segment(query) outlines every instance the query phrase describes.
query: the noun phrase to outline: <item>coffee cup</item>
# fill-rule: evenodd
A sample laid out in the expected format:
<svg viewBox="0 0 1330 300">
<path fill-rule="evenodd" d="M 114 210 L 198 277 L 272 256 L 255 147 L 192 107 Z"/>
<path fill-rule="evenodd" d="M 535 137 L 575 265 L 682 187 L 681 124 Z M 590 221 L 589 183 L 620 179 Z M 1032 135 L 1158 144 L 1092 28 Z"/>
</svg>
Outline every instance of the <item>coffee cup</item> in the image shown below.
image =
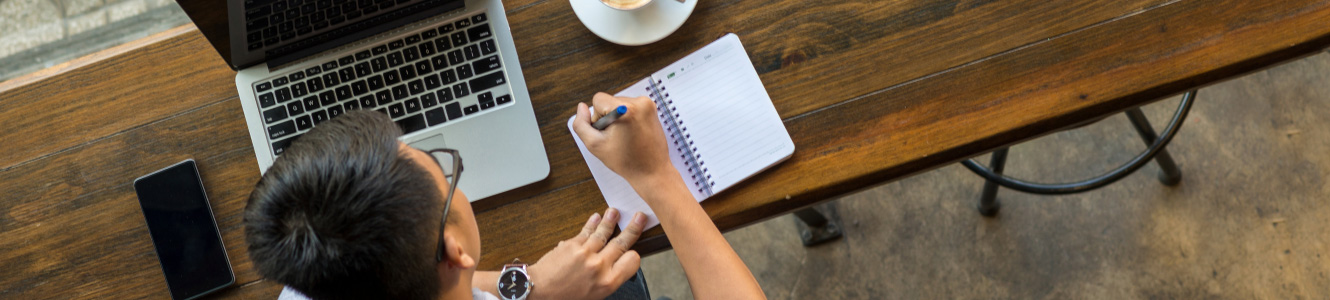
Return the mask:
<svg viewBox="0 0 1330 300">
<path fill-rule="evenodd" d="M 653 0 L 599 0 L 604 4 L 609 7 L 619 10 L 628 11 L 637 9 L 645 6 Z"/>
</svg>

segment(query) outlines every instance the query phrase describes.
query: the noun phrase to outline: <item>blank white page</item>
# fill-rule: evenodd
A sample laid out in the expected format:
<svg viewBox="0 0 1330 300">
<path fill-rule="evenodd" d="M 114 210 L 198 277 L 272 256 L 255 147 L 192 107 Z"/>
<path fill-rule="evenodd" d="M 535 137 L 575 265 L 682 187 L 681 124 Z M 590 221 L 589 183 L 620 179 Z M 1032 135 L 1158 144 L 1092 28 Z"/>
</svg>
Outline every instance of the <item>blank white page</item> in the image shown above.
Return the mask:
<svg viewBox="0 0 1330 300">
<path fill-rule="evenodd" d="M 619 210 L 621 217 L 617 224 L 624 229 L 635 212 L 643 212 L 648 218 L 646 230 L 659 224 L 657 217 L 649 206 L 629 184 L 626 180 L 608 168 L 586 148 L 581 139 L 572 128 L 575 116 L 568 120 L 569 129 L 597 184 L 608 205 Z M 680 151 L 675 147 L 670 147 L 670 156 L 672 162 L 690 189 L 696 201 L 700 202 L 707 197 L 700 189 L 691 178 L 692 174 L 688 172 L 689 166 L 685 159 L 680 157 Z M 620 92 L 615 96 L 628 97 L 647 96 L 649 87 L 648 79 L 643 79 L 631 87 Z M 672 133 L 668 124 L 662 124 L 668 144 L 673 145 L 673 141 L 669 137 Z M 643 113 L 656 113 L 655 110 Z M 643 191 L 649 193 L 652 191 Z"/>
<path fill-rule="evenodd" d="M 794 152 L 794 145 L 781 119 L 737 36 L 729 34 L 652 75 L 662 83 L 663 92 L 672 103 L 682 127 L 693 142 L 699 161 L 711 176 L 713 194 L 717 193 L 789 157 Z"/>
</svg>

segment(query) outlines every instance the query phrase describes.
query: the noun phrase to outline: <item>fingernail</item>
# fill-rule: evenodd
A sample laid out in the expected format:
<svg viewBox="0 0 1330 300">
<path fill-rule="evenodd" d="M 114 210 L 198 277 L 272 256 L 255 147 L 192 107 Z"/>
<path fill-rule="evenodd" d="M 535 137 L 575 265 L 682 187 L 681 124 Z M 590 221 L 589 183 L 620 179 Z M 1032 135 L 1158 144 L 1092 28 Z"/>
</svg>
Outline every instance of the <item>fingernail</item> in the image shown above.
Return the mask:
<svg viewBox="0 0 1330 300">
<path fill-rule="evenodd" d="M 609 208 L 606 213 L 605 216 L 606 219 L 610 219 L 614 218 L 618 216 L 618 212 L 617 209 L 611 208 Z"/>
<path fill-rule="evenodd" d="M 647 219 L 644 213 L 640 212 L 636 212 L 638 213 L 635 213 L 633 218 L 633 222 L 640 225 L 645 225 Z"/>
<path fill-rule="evenodd" d="M 599 221 L 600 219 L 600 214 L 598 213 L 593 213 L 593 214 L 588 221 L 588 223 L 595 223 Z"/>
</svg>

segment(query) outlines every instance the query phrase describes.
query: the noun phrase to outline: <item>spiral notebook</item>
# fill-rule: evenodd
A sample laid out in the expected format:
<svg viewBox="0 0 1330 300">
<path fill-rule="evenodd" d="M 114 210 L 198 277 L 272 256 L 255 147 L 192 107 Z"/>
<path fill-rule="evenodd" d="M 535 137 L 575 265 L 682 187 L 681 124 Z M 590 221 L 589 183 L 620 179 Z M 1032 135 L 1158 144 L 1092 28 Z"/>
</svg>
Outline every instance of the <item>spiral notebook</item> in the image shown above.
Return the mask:
<svg viewBox="0 0 1330 300">
<path fill-rule="evenodd" d="M 654 100 L 670 150 L 671 159 L 698 203 L 790 157 L 794 150 L 794 144 L 737 36 L 729 33 L 723 37 L 616 94 L 621 97 L 646 96 Z M 609 205 L 619 210 L 622 216 L 631 216 L 640 210 L 648 216 L 647 229 L 660 223 L 650 208 L 625 179 L 609 169 L 591 153 L 573 131 L 573 136 L 601 192 Z M 625 228 L 631 217 L 619 219 L 619 228 Z M 571 131 L 573 117 L 567 122 Z"/>
</svg>

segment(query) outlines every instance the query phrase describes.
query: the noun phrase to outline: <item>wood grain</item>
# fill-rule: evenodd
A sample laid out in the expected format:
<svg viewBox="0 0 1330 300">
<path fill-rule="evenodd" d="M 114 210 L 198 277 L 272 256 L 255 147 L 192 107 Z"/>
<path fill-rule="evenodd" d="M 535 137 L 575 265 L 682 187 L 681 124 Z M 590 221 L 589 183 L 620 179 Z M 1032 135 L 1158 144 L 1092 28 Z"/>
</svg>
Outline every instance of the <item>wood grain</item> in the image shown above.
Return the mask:
<svg viewBox="0 0 1330 300">
<path fill-rule="evenodd" d="M 549 179 L 477 202 L 484 250 L 483 268 L 492 269 L 516 256 L 533 262 L 558 241 L 575 233 L 586 216 L 606 207 L 564 124 L 576 101 L 586 101 L 594 91 L 615 91 L 729 32 L 738 33 L 798 148 L 790 160 L 702 204 L 722 230 L 733 229 L 841 195 L 940 166 L 1177 93 L 1319 51 L 1330 44 L 1330 2 L 1306 0 L 1254 1 L 1079 0 L 1075 1 L 940 1 L 704 1 L 680 30 L 664 40 L 641 48 L 607 44 L 582 27 L 565 1 L 531 0 L 505 3 L 552 168 Z M 259 278 L 248 262 L 239 215 L 258 172 L 233 83 L 234 75 L 197 31 L 187 27 L 70 67 L 41 74 L 25 84 L 0 83 L 0 122 L 7 129 L 0 133 L 0 191 L 0 269 L 10 271 L 0 279 L 0 298 L 168 298 L 131 184 L 134 178 L 188 157 L 197 159 L 239 282 L 215 298 L 275 298 L 279 285 Z M 646 254 L 665 249 L 669 241 L 655 228 L 635 247 Z"/>
</svg>

